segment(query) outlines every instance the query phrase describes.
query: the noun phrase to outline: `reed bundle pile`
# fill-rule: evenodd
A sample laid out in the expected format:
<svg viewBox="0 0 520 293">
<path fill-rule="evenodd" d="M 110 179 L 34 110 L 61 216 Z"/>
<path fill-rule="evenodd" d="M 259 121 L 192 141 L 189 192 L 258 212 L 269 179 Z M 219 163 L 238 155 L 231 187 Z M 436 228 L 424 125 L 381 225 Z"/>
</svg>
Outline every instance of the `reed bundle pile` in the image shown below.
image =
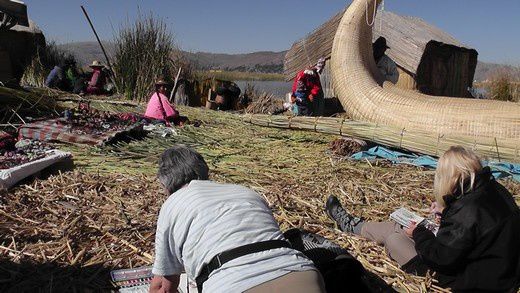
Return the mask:
<svg viewBox="0 0 520 293">
<path fill-rule="evenodd" d="M 131 101 L 123 100 L 121 96 L 101 97 L 85 97 L 58 90 L 47 88 L 33 88 L 22 90 L 0 87 L 0 127 L 10 127 L 12 129 L 22 124 L 28 123 L 35 119 L 54 118 L 52 117 L 60 116 L 63 110 L 69 108 L 77 108 L 80 102 L 89 103 L 91 107 L 102 111 L 113 112 L 121 112 L 144 113 L 144 107 L 137 103 Z M 33 119 L 26 119 L 30 117 Z"/>
<path fill-rule="evenodd" d="M 471 137 L 458 135 L 436 134 L 429 132 L 417 130 L 398 129 L 393 127 L 341 118 L 329 117 L 294 117 L 278 115 L 268 115 L 256 114 L 254 115 L 244 115 L 243 120 L 252 124 L 270 127 L 305 130 L 333 134 L 346 135 L 361 139 L 368 140 L 383 145 L 405 149 L 412 151 L 434 156 L 438 156 L 451 146 L 456 145 L 461 145 L 472 149 L 484 158 L 501 161 L 520 162 L 520 141 L 493 138 L 477 137 Z"/>
<path fill-rule="evenodd" d="M 56 115 L 63 109 L 59 103 L 55 101 L 53 90 L 47 90 L 43 89 L 38 91 L 23 91 L 4 87 L 0 87 L 0 123 L 2 127 L 10 126 L 14 127 L 27 122 L 25 118 L 28 116 L 34 118 L 44 117 Z"/>
<path fill-rule="evenodd" d="M 246 109 L 246 113 L 257 114 L 272 114 L 283 110 L 283 101 L 278 98 L 272 94 L 266 93 L 265 92 L 259 95 L 258 95 L 253 98 L 251 103 Z"/>
<path fill-rule="evenodd" d="M 358 152 L 365 150 L 368 144 L 364 141 L 347 137 L 348 138 L 342 138 L 334 140 L 329 143 L 329 147 L 331 151 L 334 155 L 346 157 L 344 156 L 350 156 Z"/>
<path fill-rule="evenodd" d="M 389 213 L 402 206 L 424 215 L 431 200 L 433 172 L 410 166 L 391 166 L 383 162 L 354 162 L 331 155 L 327 144 L 336 137 L 326 134 L 261 127 L 242 122 L 242 117 L 226 113 L 179 106 L 181 114 L 203 121 L 200 127 L 187 126 L 178 130 L 178 135 L 164 138 L 151 136 L 146 139 L 100 148 L 62 147 L 73 152 L 78 171 L 57 176 L 12 190 L 0 196 L 0 257 L 4 270 L 0 270 L 0 291 L 16 285 L 16 289 L 37 288 L 71 291 L 89 288 L 94 290 L 110 288 L 108 269 L 146 265 L 152 264 L 155 223 L 159 208 L 165 198 L 155 179 L 157 158 L 164 149 L 176 143 L 182 143 L 194 147 L 203 155 L 209 166 L 212 179 L 222 182 L 241 184 L 257 190 L 268 202 L 282 229 L 301 227 L 336 241 L 353 253 L 367 269 L 377 274 L 401 292 L 443 292 L 431 277 L 423 278 L 406 274 L 384 253 L 384 247 L 356 236 L 339 232 L 323 211 L 325 199 L 330 194 L 336 194 L 349 211 L 372 220 L 388 220 Z M 505 180 L 507 186 L 520 202 L 520 184 Z"/>
</svg>

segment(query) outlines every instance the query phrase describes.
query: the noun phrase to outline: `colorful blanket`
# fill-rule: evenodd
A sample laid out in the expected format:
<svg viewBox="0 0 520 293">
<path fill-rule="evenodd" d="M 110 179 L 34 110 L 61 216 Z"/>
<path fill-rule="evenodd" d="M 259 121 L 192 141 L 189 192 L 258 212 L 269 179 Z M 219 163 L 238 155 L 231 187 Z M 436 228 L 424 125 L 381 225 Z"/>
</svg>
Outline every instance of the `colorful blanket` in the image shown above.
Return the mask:
<svg viewBox="0 0 520 293">
<path fill-rule="evenodd" d="M 33 123 L 27 124 L 19 128 L 19 139 L 28 139 L 46 141 L 56 141 L 68 143 L 74 143 L 100 146 L 113 141 L 115 139 L 122 134 L 131 132 L 142 131 L 142 125 L 138 124 L 135 124 L 122 131 L 107 131 L 100 134 L 81 134 L 72 132 L 72 127 L 64 118 L 60 118 L 56 119 L 53 119 L 35 122 Z"/>
</svg>

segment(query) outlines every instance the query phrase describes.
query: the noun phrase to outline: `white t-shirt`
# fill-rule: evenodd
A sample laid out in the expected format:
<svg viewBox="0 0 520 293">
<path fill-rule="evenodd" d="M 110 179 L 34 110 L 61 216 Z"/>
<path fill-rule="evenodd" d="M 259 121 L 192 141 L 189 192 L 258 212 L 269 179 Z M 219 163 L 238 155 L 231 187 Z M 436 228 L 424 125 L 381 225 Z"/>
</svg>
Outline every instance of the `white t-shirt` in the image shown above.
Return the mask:
<svg viewBox="0 0 520 293">
<path fill-rule="evenodd" d="M 193 280 L 197 277 L 203 265 L 207 263 L 218 253 L 244 245 L 274 239 L 284 239 L 268 205 L 256 192 L 242 186 L 194 180 L 190 184 L 171 195 L 162 206 L 158 220 L 155 247 L 156 251 L 153 273 L 157 275 L 178 275 L 184 270 Z M 316 270 L 313 263 L 300 252 L 289 248 L 279 248 L 243 256 L 232 260 L 213 272 L 204 284 L 204 292 L 241 292 L 294 271 Z"/>
</svg>

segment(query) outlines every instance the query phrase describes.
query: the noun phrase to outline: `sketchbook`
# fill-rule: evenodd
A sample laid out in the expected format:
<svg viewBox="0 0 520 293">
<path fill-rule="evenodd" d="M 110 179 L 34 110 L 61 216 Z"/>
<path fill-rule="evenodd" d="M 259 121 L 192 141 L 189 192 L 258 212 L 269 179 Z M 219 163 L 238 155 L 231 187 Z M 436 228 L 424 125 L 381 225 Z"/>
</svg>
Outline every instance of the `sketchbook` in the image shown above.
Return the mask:
<svg viewBox="0 0 520 293">
<path fill-rule="evenodd" d="M 422 217 L 407 209 L 403 207 L 390 214 L 390 219 L 391 219 L 402 226 L 408 228 L 411 222 L 415 222 L 418 226 L 422 225 L 426 227 L 427 229 L 431 231 L 436 235 L 438 231 L 439 227 L 435 222 L 429 219 Z"/>
<path fill-rule="evenodd" d="M 124 293 L 147 293 L 149 290 L 151 281 L 153 277 L 152 271 L 152 267 L 139 267 L 139 268 L 115 270 L 110 273 L 113 283 L 119 288 L 117 292 Z M 184 272 L 180 277 L 180 282 L 177 291 L 179 293 L 198 293 L 195 282 L 189 279 Z"/>
</svg>

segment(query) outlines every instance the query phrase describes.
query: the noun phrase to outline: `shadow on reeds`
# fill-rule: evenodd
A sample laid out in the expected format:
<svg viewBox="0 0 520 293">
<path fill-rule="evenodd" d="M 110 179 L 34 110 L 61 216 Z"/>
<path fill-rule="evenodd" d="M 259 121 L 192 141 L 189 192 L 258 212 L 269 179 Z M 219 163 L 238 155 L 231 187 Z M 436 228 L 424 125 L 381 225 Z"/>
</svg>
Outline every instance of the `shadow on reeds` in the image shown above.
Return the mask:
<svg viewBox="0 0 520 293">
<path fill-rule="evenodd" d="M 0 292 L 14 292 L 18 293 L 25 292 L 112 292 L 116 289 L 112 284 L 110 278 L 110 269 L 99 265 L 82 267 L 79 265 L 65 266 L 52 262 L 37 264 L 26 262 L 16 263 L 0 257 Z"/>
</svg>

